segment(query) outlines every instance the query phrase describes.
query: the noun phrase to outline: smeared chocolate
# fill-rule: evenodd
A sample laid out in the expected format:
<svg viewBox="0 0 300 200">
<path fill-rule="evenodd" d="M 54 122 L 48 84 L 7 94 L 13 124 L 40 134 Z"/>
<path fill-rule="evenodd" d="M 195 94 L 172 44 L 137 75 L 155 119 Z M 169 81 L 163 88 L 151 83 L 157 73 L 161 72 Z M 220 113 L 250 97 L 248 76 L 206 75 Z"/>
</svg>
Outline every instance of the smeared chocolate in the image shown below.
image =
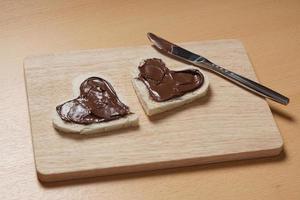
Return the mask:
<svg viewBox="0 0 300 200">
<path fill-rule="evenodd" d="M 90 77 L 81 83 L 80 88 L 80 95 L 75 99 L 66 102 L 56 107 L 56 110 L 62 120 L 79 124 L 89 124 L 115 120 L 130 114 L 129 107 L 120 101 L 118 97 L 111 84 L 105 80 L 101 78 L 95 77 Z"/>
<path fill-rule="evenodd" d="M 190 69 L 178 71 L 173 71 L 167 68 L 162 60 L 155 58 L 151 58 L 153 59 L 148 59 L 141 63 L 138 68 L 140 72 L 138 78 L 140 80 L 145 84 L 149 91 L 151 98 L 155 101 L 160 102 L 169 100 L 173 98 L 182 96 L 187 93 L 195 90 L 199 88 L 203 85 L 204 79 L 203 74 L 198 70 L 194 69 Z"/>
</svg>

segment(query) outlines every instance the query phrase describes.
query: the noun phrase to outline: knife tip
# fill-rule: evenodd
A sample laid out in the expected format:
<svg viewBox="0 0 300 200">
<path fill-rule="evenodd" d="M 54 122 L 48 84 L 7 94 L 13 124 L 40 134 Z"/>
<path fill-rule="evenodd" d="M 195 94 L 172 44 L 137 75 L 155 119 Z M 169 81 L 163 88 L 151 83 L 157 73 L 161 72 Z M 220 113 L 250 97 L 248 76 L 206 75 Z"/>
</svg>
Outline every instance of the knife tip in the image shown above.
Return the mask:
<svg viewBox="0 0 300 200">
<path fill-rule="evenodd" d="M 153 33 L 149 32 L 148 31 L 147 36 L 151 43 L 152 41 L 153 43 L 153 38 L 155 35 Z"/>
<path fill-rule="evenodd" d="M 148 31 L 147 36 L 149 40 L 153 45 L 154 46 L 159 49 L 162 49 L 162 47 L 159 42 L 159 40 L 160 38 L 154 34 L 150 32 L 149 33 Z"/>
</svg>

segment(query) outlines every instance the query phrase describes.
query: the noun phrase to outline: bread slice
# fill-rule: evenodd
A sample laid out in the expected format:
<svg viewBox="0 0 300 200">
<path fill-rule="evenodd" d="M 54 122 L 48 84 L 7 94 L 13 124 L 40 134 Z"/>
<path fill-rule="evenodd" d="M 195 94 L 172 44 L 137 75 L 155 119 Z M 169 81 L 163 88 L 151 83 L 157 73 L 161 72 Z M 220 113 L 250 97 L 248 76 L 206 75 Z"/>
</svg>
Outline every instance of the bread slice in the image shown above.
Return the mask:
<svg viewBox="0 0 300 200">
<path fill-rule="evenodd" d="M 187 93 L 181 97 L 177 97 L 173 99 L 167 101 L 161 102 L 157 102 L 151 99 L 149 92 L 147 88 L 143 82 L 137 79 L 139 72 L 138 68 L 137 67 L 133 70 L 132 75 L 133 76 L 132 81 L 133 86 L 140 102 L 145 112 L 148 116 L 151 116 L 162 112 L 167 111 L 172 109 L 183 105 L 193 101 L 203 96 L 207 93 L 209 86 L 209 81 L 207 77 L 203 71 L 198 68 L 189 65 L 185 65 L 185 66 L 174 68 L 171 69 L 176 71 L 180 70 L 189 69 L 196 69 L 198 70 L 203 74 L 204 78 L 204 82 L 202 86 L 198 89 L 192 92 Z"/>
<path fill-rule="evenodd" d="M 111 131 L 128 127 L 134 126 L 138 126 L 138 118 L 137 114 L 133 113 L 121 118 L 115 120 L 104 122 L 99 123 L 95 123 L 87 125 L 73 123 L 67 122 L 61 119 L 57 112 L 55 111 L 52 118 L 53 126 L 58 130 L 67 133 L 89 134 L 93 134 L 98 133 Z M 116 92 L 120 100 L 127 105 L 128 105 L 124 100 L 118 91 L 118 89 L 114 87 L 114 85 L 112 81 L 100 75 L 94 74 L 87 74 L 79 76 L 77 78 L 73 79 L 72 84 L 73 97 L 70 98 L 70 99 L 78 97 L 80 93 L 79 88 L 82 82 L 86 79 L 93 76 L 98 77 L 104 78 L 106 80 L 110 83 Z"/>
</svg>

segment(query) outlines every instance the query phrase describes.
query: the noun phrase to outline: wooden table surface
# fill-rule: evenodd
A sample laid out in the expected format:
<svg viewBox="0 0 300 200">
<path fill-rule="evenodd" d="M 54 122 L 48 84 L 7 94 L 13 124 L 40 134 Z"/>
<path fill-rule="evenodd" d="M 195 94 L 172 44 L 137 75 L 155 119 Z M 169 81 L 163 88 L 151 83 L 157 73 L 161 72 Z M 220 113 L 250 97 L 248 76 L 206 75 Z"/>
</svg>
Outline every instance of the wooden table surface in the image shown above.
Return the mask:
<svg viewBox="0 0 300 200">
<path fill-rule="evenodd" d="M 194 1 L 186 0 L 179 3 L 172 1 L 94 1 L 84 0 L 62 1 L 46 1 L 34 0 L 7 1 L 0 1 L 0 87 L 1 91 L 0 118 L 0 199 L 144 199 L 283 199 L 300 199 L 300 91 L 300 1 L 266 0 L 241 1 L 237 0 L 219 1 Z M 177 42 L 235 38 L 240 39 L 246 47 L 260 82 L 278 90 L 290 97 L 291 101 L 287 107 L 270 102 L 273 114 L 284 140 L 284 151 L 279 157 L 216 164 L 117 176 L 47 184 L 42 184 L 37 180 L 34 163 L 27 104 L 22 65 L 23 58 L 28 55 L 94 48 L 100 48 L 149 44 L 145 36 L 148 30 Z"/>
</svg>

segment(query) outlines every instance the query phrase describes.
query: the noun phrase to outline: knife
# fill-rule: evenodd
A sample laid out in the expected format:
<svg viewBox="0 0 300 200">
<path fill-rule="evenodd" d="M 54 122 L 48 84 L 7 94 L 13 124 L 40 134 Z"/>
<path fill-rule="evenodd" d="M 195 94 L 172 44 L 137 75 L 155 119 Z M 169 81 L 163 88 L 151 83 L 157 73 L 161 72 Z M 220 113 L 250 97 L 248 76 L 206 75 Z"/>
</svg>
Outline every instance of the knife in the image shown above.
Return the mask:
<svg viewBox="0 0 300 200">
<path fill-rule="evenodd" d="M 289 98 L 275 91 L 260 84 L 226 69 L 210 61 L 202 56 L 189 51 L 160 37 L 152 33 L 148 33 L 147 36 L 150 41 L 160 52 L 173 56 L 182 61 L 184 61 L 199 67 L 207 69 L 216 73 L 244 88 L 253 92 L 260 96 L 270 99 L 281 104 L 286 105 L 289 103 Z"/>
</svg>

